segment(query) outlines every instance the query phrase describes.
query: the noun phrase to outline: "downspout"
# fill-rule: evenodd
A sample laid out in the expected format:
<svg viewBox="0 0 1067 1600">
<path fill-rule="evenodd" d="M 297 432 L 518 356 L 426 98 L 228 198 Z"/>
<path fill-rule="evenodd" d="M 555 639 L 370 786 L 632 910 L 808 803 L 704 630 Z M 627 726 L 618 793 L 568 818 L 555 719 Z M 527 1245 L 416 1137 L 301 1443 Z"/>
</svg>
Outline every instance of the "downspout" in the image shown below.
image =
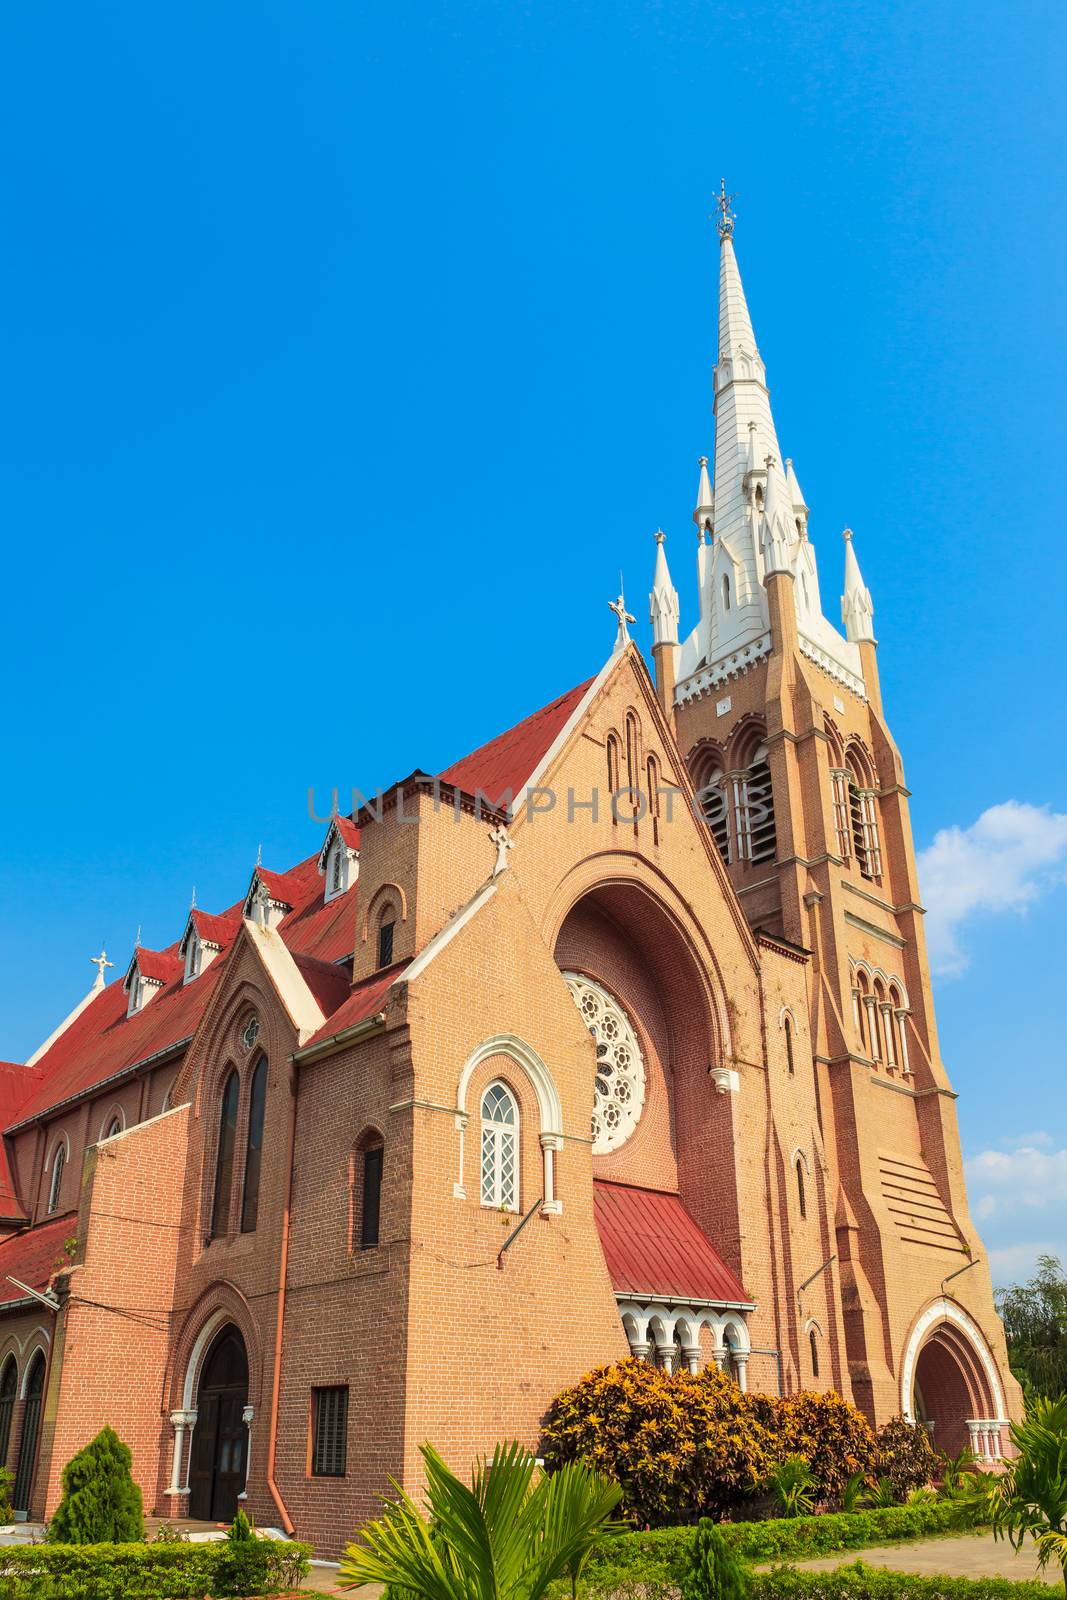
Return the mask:
<svg viewBox="0 0 1067 1600">
<path fill-rule="evenodd" d="M 290 1537 L 296 1531 L 275 1479 L 282 1356 L 293 1178 L 295 1155 L 297 1098 L 297 1067 L 291 1059 L 289 1065 L 289 1117 L 286 1191 L 282 1219 L 274 1360 L 269 1428 L 267 1470 L 267 1485 L 282 1522 L 283 1531 Z"/>
</svg>

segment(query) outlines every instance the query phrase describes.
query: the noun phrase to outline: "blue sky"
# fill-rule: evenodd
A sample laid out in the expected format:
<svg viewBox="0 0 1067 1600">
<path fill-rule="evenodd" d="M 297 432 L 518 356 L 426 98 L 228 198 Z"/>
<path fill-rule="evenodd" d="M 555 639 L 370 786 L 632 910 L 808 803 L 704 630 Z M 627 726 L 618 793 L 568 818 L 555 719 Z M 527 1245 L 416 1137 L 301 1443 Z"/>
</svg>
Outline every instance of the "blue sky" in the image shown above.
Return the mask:
<svg viewBox="0 0 1067 1600">
<path fill-rule="evenodd" d="M 708 214 L 721 173 L 737 195 L 737 248 L 783 441 L 805 487 L 828 605 L 839 592 L 841 527 L 848 522 L 875 599 L 886 705 L 907 762 L 916 836 L 935 887 L 942 1047 L 957 1089 L 974 1199 L 1001 1278 L 1026 1269 L 1039 1247 L 1067 1248 L 1067 1105 L 1062 1024 L 1067 788 L 1061 705 L 1065 562 L 1058 491 L 1064 424 L 1064 13 L 1057 5 L 661 3 L 123 4 L 103 8 L 21 7 L 6 13 L 0 64 L 3 247 L 0 253 L 0 510 L 5 534 L 0 1055 L 22 1060 L 84 991 L 102 935 L 119 969 L 137 933 L 159 947 L 178 935 L 194 882 L 201 906 L 220 909 L 242 892 L 261 841 L 267 866 L 288 866 L 319 842 L 304 803 L 308 784 L 374 787 L 419 766 L 434 770 L 598 668 L 612 641 L 607 600 L 623 567 L 644 644 L 655 526 L 664 526 L 687 628 L 694 616 L 691 513 L 698 455 L 710 449 L 716 246 Z"/>
</svg>

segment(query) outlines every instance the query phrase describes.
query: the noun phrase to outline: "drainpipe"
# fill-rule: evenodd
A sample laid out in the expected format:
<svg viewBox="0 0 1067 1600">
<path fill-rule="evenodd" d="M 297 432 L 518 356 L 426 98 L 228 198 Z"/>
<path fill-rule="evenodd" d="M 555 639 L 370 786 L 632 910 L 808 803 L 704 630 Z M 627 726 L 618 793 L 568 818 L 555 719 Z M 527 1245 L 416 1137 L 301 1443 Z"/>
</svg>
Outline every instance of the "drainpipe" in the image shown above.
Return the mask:
<svg viewBox="0 0 1067 1600">
<path fill-rule="evenodd" d="M 290 1538 L 296 1530 L 275 1479 L 282 1354 L 291 1209 L 295 1155 L 297 1097 L 297 1067 L 291 1060 L 289 1066 L 289 1115 L 287 1177 L 281 1236 L 275 1343 L 267 1458 L 267 1485 L 281 1519 L 283 1530 Z"/>
</svg>

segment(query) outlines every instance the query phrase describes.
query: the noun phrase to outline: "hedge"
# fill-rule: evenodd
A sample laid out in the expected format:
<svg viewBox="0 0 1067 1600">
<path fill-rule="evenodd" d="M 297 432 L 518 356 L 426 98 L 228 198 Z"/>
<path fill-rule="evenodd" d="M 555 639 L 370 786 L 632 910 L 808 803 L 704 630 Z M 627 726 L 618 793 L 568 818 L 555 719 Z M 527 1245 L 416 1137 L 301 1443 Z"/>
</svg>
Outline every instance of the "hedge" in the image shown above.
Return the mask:
<svg viewBox="0 0 1067 1600">
<path fill-rule="evenodd" d="M 877 1569 L 858 1562 L 829 1573 L 814 1573 L 785 1568 L 755 1574 L 750 1578 L 749 1600 L 1049 1600 L 1051 1591 L 1048 1585 L 1037 1580 L 1017 1581 L 1001 1578 L 968 1579 L 945 1576 L 922 1576 Z"/>
<path fill-rule="evenodd" d="M 0 1600 L 135 1600 L 200 1600 L 200 1596 L 257 1596 L 285 1593 L 298 1588 L 309 1567 L 310 1546 L 293 1542 L 258 1539 L 239 1543 L 224 1541 L 193 1543 L 180 1540 L 152 1543 L 17 1546 L 0 1550 Z"/>
<path fill-rule="evenodd" d="M 751 1563 L 802 1559 L 832 1553 L 971 1529 L 984 1520 L 980 1507 L 961 1501 L 944 1500 L 856 1512 L 720 1524 L 724 1539 L 733 1550 Z M 694 1531 L 689 1526 L 624 1533 L 601 1540 L 592 1553 L 586 1570 L 588 1586 L 598 1594 L 679 1586 L 689 1563 Z"/>
</svg>

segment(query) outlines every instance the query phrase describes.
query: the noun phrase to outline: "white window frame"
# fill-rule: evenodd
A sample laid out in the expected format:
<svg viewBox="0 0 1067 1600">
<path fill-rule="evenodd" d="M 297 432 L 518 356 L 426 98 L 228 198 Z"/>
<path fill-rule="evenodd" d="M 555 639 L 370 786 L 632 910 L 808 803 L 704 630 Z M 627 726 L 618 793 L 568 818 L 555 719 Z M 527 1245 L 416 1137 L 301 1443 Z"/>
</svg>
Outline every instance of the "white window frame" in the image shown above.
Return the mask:
<svg viewBox="0 0 1067 1600">
<path fill-rule="evenodd" d="M 481 1139 L 480 1146 L 480 1194 L 482 1207 L 518 1212 L 520 1193 L 520 1115 L 517 1097 L 505 1081 L 496 1077 L 487 1085 L 480 1098 Z M 501 1090 L 512 1111 L 512 1121 L 508 1123 L 486 1115 L 486 1103 L 493 1090 Z M 512 1161 L 512 1174 L 509 1188 L 503 1172 L 505 1154 L 510 1144 Z M 491 1163 L 488 1174 L 486 1168 L 486 1150 L 491 1150 Z"/>
</svg>

